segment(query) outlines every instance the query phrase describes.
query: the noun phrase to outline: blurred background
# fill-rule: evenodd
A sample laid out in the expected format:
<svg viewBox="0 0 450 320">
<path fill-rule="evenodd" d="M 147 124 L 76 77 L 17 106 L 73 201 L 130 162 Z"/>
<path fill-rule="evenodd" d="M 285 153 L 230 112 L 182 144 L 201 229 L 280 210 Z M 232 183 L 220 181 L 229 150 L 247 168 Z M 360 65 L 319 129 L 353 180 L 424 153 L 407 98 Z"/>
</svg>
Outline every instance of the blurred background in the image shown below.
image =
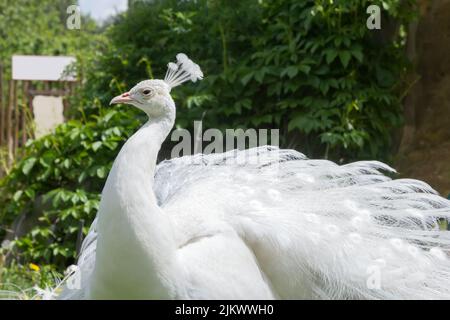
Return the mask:
<svg viewBox="0 0 450 320">
<path fill-rule="evenodd" d="M 26 298 L 31 294 L 23 288 L 51 286 L 69 264 L 74 263 L 81 241 L 96 213 L 101 190 L 113 161 L 123 143 L 146 120 L 141 112 L 126 106 L 108 106 L 112 97 L 128 90 L 140 80 L 164 77 L 167 63 L 174 60 L 176 53 L 184 52 L 202 67 L 206 78 L 199 83 L 186 85 L 172 91 L 177 106 L 177 127 L 192 130 L 194 120 L 203 120 L 203 128 L 280 128 L 280 147 L 297 149 L 312 158 L 325 158 L 341 163 L 365 159 L 374 159 L 387 162 L 398 170 L 398 176 L 423 179 L 444 196 L 450 192 L 450 2 L 445 0 L 386 0 L 382 1 L 350 0 L 82 0 L 0 0 L 0 289 L 18 291 Z M 380 15 L 380 28 L 368 28 L 368 6 L 378 5 Z M 163 146 L 162 158 L 167 157 L 172 141 Z"/>
</svg>

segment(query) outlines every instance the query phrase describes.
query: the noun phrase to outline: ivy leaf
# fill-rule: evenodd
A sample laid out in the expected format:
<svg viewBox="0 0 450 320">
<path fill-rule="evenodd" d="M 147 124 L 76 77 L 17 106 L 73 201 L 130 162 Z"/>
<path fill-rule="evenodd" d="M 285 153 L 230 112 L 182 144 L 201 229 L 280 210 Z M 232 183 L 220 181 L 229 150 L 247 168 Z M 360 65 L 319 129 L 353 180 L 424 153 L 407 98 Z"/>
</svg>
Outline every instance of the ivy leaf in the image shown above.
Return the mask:
<svg viewBox="0 0 450 320">
<path fill-rule="evenodd" d="M 311 69 L 311 67 L 307 65 L 300 65 L 299 68 L 300 71 L 307 75 L 308 75 Z"/>
<path fill-rule="evenodd" d="M 266 72 L 266 69 L 264 68 L 262 68 L 258 70 L 255 74 L 255 79 L 258 83 L 262 83 L 263 80 Z"/>
<path fill-rule="evenodd" d="M 306 114 L 299 114 L 291 120 L 289 121 L 288 126 L 288 131 L 291 131 L 295 129 L 298 129 L 306 133 L 310 133 L 311 132 L 319 127 L 320 127 L 320 122 L 316 119 Z"/>
<path fill-rule="evenodd" d="M 363 55 L 361 51 L 359 50 L 354 50 L 353 49 L 352 54 L 361 64 L 363 60 Z"/>
<path fill-rule="evenodd" d="M 377 67 L 376 70 L 376 77 L 377 81 L 381 87 L 388 87 L 392 86 L 395 82 L 395 78 L 391 72 L 390 71 L 380 67 Z"/>
<path fill-rule="evenodd" d="M 288 75 L 289 78 L 291 79 L 295 77 L 297 75 L 299 70 L 297 66 L 288 66 L 290 67 L 286 67 L 281 73 L 281 76 Z"/>
<path fill-rule="evenodd" d="M 337 56 L 338 55 L 337 51 L 333 50 L 327 50 L 326 55 L 326 62 L 327 64 L 331 64 Z"/>
<path fill-rule="evenodd" d="M 252 72 L 247 74 L 243 77 L 242 77 L 241 81 L 244 86 L 248 84 L 248 82 L 252 79 L 253 75 L 253 73 Z"/>
<path fill-rule="evenodd" d="M 339 53 L 339 57 L 341 62 L 345 69 L 347 67 L 351 58 L 351 56 L 349 52 L 347 51 L 342 51 L 340 52 Z"/>
</svg>

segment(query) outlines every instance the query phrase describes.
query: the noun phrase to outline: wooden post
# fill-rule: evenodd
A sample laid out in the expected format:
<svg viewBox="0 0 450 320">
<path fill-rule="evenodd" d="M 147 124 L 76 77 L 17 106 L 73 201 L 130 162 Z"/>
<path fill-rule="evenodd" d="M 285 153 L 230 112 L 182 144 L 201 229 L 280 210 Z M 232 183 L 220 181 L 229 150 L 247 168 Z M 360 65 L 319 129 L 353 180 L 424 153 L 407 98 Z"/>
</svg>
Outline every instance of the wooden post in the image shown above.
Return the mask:
<svg viewBox="0 0 450 320">
<path fill-rule="evenodd" d="M 32 93 L 33 86 L 32 82 L 29 83 L 28 96 L 28 100 L 30 116 L 30 119 L 34 119 L 34 115 L 33 104 L 34 95 Z M 32 122 L 31 124 L 29 133 L 30 137 L 30 138 L 34 138 L 34 134 L 35 134 L 34 130 L 34 126 Z"/>
<path fill-rule="evenodd" d="M 4 89 L 3 82 L 3 67 L 0 63 L 0 148 L 3 144 L 5 139 L 4 140 L 5 134 L 5 110 L 3 94 Z"/>
<path fill-rule="evenodd" d="M 8 165 L 11 165 L 13 160 L 13 140 L 12 121 L 12 117 L 14 98 L 14 91 L 15 82 L 14 80 L 10 80 L 9 87 L 9 101 L 7 110 L 6 125 L 6 137 L 8 152 Z"/>
<path fill-rule="evenodd" d="M 23 85 L 22 97 L 23 101 L 22 99 L 21 126 L 22 134 L 21 139 L 21 143 L 22 147 L 25 146 L 27 139 L 27 109 L 28 103 L 27 105 L 28 90 L 28 86 L 29 82 L 25 81 Z"/>
<path fill-rule="evenodd" d="M 16 85 L 14 97 L 14 155 L 16 156 L 18 152 L 19 144 L 19 136 L 20 116 L 20 107 L 19 103 L 18 94 L 20 86 L 19 87 L 19 82 L 15 81 Z"/>
<path fill-rule="evenodd" d="M 62 91 L 63 105 L 63 111 L 64 121 L 66 121 L 68 116 L 69 102 L 68 100 L 71 94 L 71 90 L 70 83 L 68 82 L 63 82 L 62 84 L 61 93 Z"/>
</svg>

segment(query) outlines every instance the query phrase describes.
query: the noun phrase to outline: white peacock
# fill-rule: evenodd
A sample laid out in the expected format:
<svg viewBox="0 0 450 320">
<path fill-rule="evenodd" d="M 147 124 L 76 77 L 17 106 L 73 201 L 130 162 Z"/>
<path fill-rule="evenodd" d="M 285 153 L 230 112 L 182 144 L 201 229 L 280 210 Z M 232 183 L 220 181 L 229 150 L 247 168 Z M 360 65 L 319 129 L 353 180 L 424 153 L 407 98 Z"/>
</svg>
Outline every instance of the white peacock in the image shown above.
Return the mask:
<svg viewBox="0 0 450 320">
<path fill-rule="evenodd" d="M 324 160 L 311 160 L 295 150 L 283 150 L 268 146 L 219 154 L 186 156 L 155 164 L 161 145 L 174 125 L 176 109 L 170 94 L 171 89 L 187 81 L 195 81 L 203 78 L 200 67 L 183 54 L 177 54 L 177 63 L 169 63 L 165 80 L 149 80 L 141 82 L 128 92 L 114 98 L 111 103 L 127 103 L 140 109 L 148 115 L 149 121 L 127 141 L 116 158 L 103 190 L 99 212 L 83 244 L 77 266 L 67 282 L 78 278 L 78 287 L 66 285 L 59 297 L 63 299 L 222 299 L 431 299 L 450 298 L 450 232 L 439 230 L 436 223 L 439 218 L 450 219 L 450 202 L 439 196 L 424 182 L 408 179 L 392 180 L 380 172 L 394 170 L 384 164 L 373 160 L 340 165 Z M 226 161 L 244 156 L 257 161 Z"/>
</svg>

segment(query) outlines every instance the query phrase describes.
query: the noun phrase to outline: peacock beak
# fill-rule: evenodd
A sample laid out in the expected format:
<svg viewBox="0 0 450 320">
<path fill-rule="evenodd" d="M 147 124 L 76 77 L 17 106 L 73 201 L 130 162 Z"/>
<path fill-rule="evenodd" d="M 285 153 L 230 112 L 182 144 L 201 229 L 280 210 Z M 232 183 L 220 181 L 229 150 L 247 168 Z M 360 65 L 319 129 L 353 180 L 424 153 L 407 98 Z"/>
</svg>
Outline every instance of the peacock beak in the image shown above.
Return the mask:
<svg viewBox="0 0 450 320">
<path fill-rule="evenodd" d="M 110 105 L 115 104 L 123 103 L 125 104 L 129 104 L 133 101 L 130 96 L 130 94 L 131 93 L 127 92 L 115 97 L 111 100 Z"/>
</svg>

